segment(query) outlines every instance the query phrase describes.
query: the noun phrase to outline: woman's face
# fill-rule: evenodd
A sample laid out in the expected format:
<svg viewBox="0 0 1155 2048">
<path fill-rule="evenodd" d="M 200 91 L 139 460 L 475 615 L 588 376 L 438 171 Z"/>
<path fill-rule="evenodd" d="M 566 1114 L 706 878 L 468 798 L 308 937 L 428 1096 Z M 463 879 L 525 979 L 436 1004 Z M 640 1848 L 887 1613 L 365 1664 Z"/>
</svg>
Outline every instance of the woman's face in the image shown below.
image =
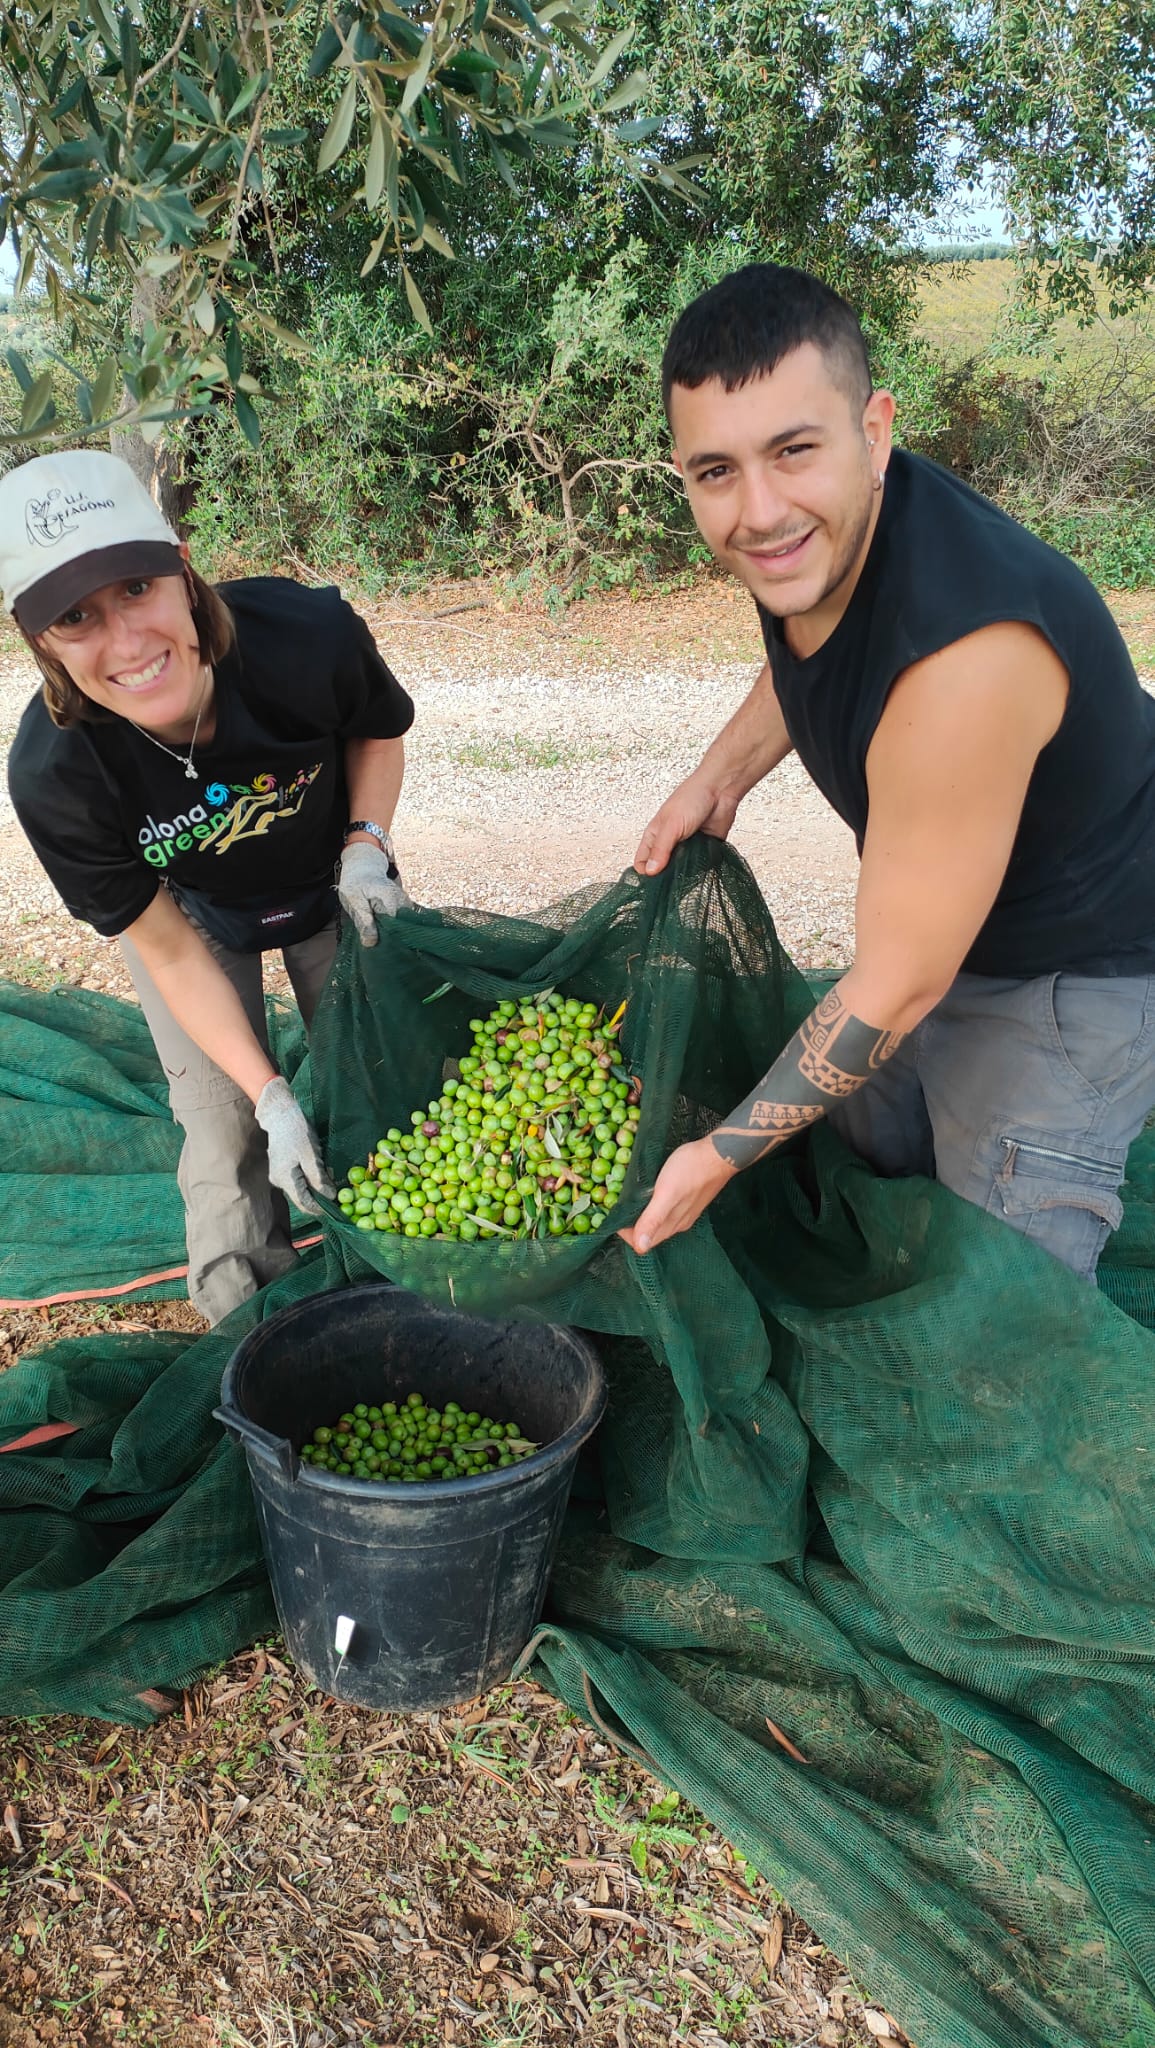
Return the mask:
<svg viewBox="0 0 1155 2048">
<path fill-rule="evenodd" d="M 203 665 L 185 577 L 178 574 L 149 579 L 133 578 L 100 587 L 75 604 L 37 638 L 41 649 L 64 667 L 79 690 L 89 699 L 149 730 L 170 731 L 179 736 L 192 725 L 204 695 Z"/>
</svg>

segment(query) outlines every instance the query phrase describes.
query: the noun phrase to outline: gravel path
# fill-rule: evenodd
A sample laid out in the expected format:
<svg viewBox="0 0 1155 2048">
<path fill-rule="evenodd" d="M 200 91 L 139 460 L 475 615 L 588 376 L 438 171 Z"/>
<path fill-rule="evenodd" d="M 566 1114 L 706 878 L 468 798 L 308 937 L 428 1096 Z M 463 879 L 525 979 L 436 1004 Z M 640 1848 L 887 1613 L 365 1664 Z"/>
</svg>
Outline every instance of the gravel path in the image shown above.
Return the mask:
<svg viewBox="0 0 1155 2048">
<path fill-rule="evenodd" d="M 710 580 L 665 596 L 587 600 L 554 621 L 542 609 L 508 608 L 475 585 L 441 585 L 414 598 L 359 603 L 382 649 L 418 708 L 395 832 L 407 887 L 420 902 L 524 914 L 592 881 L 610 882 L 631 860 L 642 828 L 744 696 L 762 661 L 754 608 L 738 587 Z M 844 967 L 853 955 L 854 839 L 792 758 L 745 800 L 732 839 L 759 879 L 785 945 L 804 968 Z M 131 994 L 117 949 L 68 917 L 23 838 L 0 777 L 0 972 L 46 983 L 60 981 Z M 3 621 L 0 625 L 0 756 L 5 754 L 37 676 L 19 636 Z M 1111 600 L 1148 688 L 1155 690 L 1155 609 L 1146 593 Z M 269 987 L 284 986 L 280 967 L 268 969 Z"/>
<path fill-rule="evenodd" d="M 449 586 L 415 599 L 362 605 L 384 654 L 415 699 L 417 714 L 395 831 L 407 885 L 419 901 L 525 913 L 587 882 L 611 879 L 630 862 L 642 827 L 742 699 L 762 657 L 752 608 L 721 585 L 663 598 L 595 601 L 575 607 L 561 621 L 492 604 L 435 618 L 449 607 L 477 604 L 474 587 Z M 744 804 L 733 839 L 759 877 L 787 945 L 803 965 L 843 965 L 851 955 L 855 859 L 852 837 L 791 760 Z M 5 789 L 0 796 L 0 970 L 25 978 L 60 980 L 129 994 L 118 951 L 67 916 L 14 820 Z M 9 628 L 0 639 L 0 753 L 6 751 L 37 676 L 22 644 Z"/>
</svg>

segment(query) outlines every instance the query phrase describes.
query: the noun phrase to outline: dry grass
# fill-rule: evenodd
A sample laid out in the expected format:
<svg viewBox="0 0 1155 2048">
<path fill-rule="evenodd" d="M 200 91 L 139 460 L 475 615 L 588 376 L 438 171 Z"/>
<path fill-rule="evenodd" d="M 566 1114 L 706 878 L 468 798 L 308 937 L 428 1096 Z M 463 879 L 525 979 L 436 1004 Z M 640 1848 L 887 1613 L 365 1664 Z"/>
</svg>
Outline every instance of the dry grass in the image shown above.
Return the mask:
<svg viewBox="0 0 1155 2048">
<path fill-rule="evenodd" d="M 922 289 L 919 332 L 954 361 L 985 355 L 1007 367 L 1037 368 L 1037 363 L 1012 319 L 1015 267 L 1010 258 L 932 265 Z M 1155 298 L 1143 313 L 1111 320 L 1105 290 L 1100 289 L 1098 321 L 1086 329 L 1070 315 L 1058 321 L 1045 353 L 1052 359 L 1061 354 L 1070 367 L 1102 365 L 1123 349 L 1135 357 L 1155 357 Z"/>
</svg>

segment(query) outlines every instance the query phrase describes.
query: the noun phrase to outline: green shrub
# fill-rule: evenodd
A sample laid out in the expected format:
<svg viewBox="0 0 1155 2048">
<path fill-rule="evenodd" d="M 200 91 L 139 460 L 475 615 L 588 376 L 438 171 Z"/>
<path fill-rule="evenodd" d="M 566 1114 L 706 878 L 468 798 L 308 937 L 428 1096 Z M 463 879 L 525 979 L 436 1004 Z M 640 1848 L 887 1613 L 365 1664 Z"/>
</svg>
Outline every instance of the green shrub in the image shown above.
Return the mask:
<svg viewBox="0 0 1155 2048">
<path fill-rule="evenodd" d="M 1073 556 L 1096 582 L 1107 588 L 1136 588 L 1155 582 L 1155 365 L 1143 351 L 1120 352 L 1111 360 L 1071 365 L 1060 358 L 1041 358 L 1033 375 L 978 359 L 953 364 L 922 341 L 880 358 L 876 375 L 894 391 L 899 404 L 898 437 L 906 445 L 952 469 L 1057 548 Z"/>
</svg>

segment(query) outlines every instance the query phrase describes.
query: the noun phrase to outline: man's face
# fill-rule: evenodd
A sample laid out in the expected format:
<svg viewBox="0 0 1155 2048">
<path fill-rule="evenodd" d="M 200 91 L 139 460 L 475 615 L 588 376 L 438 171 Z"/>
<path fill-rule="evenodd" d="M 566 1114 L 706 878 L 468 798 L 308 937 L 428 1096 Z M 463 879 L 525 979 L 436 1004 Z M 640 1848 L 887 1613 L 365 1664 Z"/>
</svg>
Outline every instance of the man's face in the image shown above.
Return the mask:
<svg viewBox="0 0 1155 2048">
<path fill-rule="evenodd" d="M 671 420 L 677 460 L 698 528 L 719 561 L 735 573 L 767 611 L 781 618 L 830 614 L 827 631 L 844 609 L 869 544 L 881 498 L 873 479 L 886 469 L 894 404 L 888 392 L 874 392 L 864 412 L 858 412 L 818 348 L 808 343 L 787 355 L 772 371 L 731 392 L 716 378 L 696 388 L 675 385 L 671 395 Z"/>
</svg>

